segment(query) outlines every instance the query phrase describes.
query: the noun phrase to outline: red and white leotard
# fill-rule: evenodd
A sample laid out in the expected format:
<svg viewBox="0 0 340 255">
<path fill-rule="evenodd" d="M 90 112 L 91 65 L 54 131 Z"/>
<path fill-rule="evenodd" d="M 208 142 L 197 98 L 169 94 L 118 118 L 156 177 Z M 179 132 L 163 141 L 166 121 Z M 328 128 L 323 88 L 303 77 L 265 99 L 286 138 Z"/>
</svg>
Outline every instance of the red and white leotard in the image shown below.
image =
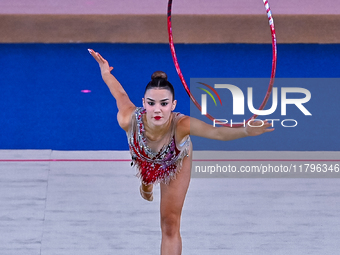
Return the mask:
<svg viewBox="0 0 340 255">
<path fill-rule="evenodd" d="M 129 147 L 132 159 L 132 165 L 135 165 L 138 171 L 137 175 L 145 185 L 152 184 L 161 183 L 169 184 L 170 181 L 175 178 L 182 165 L 183 158 L 189 155 L 190 145 L 191 143 L 189 135 L 179 143 L 175 140 L 175 133 L 176 125 L 179 119 L 185 115 L 178 113 L 172 113 L 169 131 L 163 138 L 158 141 L 152 141 L 153 144 L 158 142 L 164 144 L 160 150 L 156 152 L 151 150 L 148 145 L 151 141 L 148 141 L 144 134 L 145 131 L 143 121 L 143 115 L 146 112 L 144 108 L 137 108 L 132 116 L 131 124 L 127 133 Z"/>
</svg>

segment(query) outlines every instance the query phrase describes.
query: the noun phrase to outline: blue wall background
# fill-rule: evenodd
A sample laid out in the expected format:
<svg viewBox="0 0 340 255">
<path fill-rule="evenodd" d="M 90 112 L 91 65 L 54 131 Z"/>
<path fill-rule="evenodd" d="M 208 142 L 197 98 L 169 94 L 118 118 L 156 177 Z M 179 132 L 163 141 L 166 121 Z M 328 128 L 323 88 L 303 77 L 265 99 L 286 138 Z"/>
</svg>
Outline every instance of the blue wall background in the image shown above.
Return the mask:
<svg viewBox="0 0 340 255">
<path fill-rule="evenodd" d="M 115 101 L 101 78 L 98 65 L 87 52 L 87 48 L 92 48 L 102 54 L 115 69 L 113 73 L 124 87 L 136 105 L 140 105 L 145 86 L 150 79 L 151 73 L 156 70 L 163 70 L 167 72 L 170 80 L 175 86 L 178 103 L 177 110 L 185 114 L 190 114 L 189 99 L 181 84 L 174 67 L 168 44 L 97 44 L 0 44 L 0 149 L 43 149 L 66 150 L 128 150 L 125 132 L 119 128 L 116 119 L 117 111 Z M 338 118 L 340 86 L 309 87 L 312 96 L 310 108 L 318 110 L 303 125 L 292 129 L 277 128 L 275 132 L 258 137 L 237 140 L 225 143 L 224 150 L 310 150 L 314 151 L 329 150 L 339 150 L 339 122 Z M 178 44 L 176 48 L 182 71 L 189 84 L 190 77 L 225 77 L 246 78 L 269 77 L 271 69 L 271 45 L 251 44 L 207 44 L 203 45 L 191 44 Z M 277 77 L 284 78 L 340 78 L 340 45 L 322 45 L 294 44 L 294 45 L 278 45 L 278 54 Z M 201 141 L 193 148 L 204 149 L 205 140 Z M 326 103 L 333 105 L 331 111 L 324 111 Z M 80 93 L 85 89 L 93 91 L 90 93 Z"/>
</svg>

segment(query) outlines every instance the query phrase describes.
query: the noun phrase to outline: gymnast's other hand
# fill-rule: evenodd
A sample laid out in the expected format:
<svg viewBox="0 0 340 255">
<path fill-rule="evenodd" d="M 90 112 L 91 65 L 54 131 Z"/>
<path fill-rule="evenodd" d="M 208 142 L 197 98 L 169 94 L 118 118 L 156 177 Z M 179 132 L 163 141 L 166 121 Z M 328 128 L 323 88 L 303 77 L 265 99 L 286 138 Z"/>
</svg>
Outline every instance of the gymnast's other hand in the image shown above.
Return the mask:
<svg viewBox="0 0 340 255">
<path fill-rule="evenodd" d="M 110 66 L 107 60 L 102 57 L 99 53 L 94 51 L 95 50 L 89 49 L 88 50 L 89 52 L 98 63 L 99 64 L 102 75 L 104 75 L 106 73 L 110 73 L 113 69 L 113 67 L 110 67 Z"/>
<path fill-rule="evenodd" d="M 255 120 L 257 119 L 253 119 L 249 121 L 248 125 L 246 125 L 245 130 L 247 134 L 247 136 L 255 136 L 260 135 L 267 132 L 271 132 L 274 131 L 274 128 L 269 128 L 273 125 L 266 120 L 264 121 Z"/>
</svg>

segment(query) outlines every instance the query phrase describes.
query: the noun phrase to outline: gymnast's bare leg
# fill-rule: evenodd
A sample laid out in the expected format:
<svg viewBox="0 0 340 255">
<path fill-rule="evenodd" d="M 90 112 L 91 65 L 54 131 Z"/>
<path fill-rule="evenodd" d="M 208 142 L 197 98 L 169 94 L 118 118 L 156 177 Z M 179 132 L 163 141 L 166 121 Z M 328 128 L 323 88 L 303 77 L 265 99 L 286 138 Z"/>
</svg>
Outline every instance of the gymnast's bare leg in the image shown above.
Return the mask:
<svg viewBox="0 0 340 255">
<path fill-rule="evenodd" d="M 169 185 L 163 184 L 160 185 L 161 191 L 160 213 L 161 217 L 162 243 L 161 241 L 161 255 L 180 255 L 182 252 L 182 242 L 180 232 L 180 223 L 182 210 L 187 191 L 189 186 L 191 172 L 192 152 L 191 148 L 189 155 L 183 159 L 182 167 L 175 180 L 172 180 Z"/>
</svg>

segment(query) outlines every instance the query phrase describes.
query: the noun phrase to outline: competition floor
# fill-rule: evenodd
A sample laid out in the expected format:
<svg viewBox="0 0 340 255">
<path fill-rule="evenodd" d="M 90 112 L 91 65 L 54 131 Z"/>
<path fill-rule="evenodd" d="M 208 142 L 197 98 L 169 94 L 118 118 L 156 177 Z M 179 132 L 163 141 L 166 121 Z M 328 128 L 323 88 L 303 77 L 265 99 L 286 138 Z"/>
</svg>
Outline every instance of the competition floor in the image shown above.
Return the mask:
<svg viewBox="0 0 340 255">
<path fill-rule="evenodd" d="M 141 198 L 138 191 L 139 182 L 130 166 L 128 151 L 86 151 L 16 150 L 1 150 L 0 155 L 0 255 L 65 255 L 152 254 L 159 254 L 160 237 L 159 214 L 159 187 L 155 187 L 155 200 L 150 203 Z M 340 233 L 340 194 L 339 190 L 340 178 L 269 178 L 192 178 L 182 217 L 183 254 L 189 255 L 206 254 L 213 255 L 276 254 L 336 254 L 340 247 L 338 240 Z M 216 154 L 197 152 L 194 156 L 194 160 Z M 323 156 L 329 160 L 339 158 L 339 154 L 330 152 Z M 285 157 L 292 158 L 292 153 L 286 152 Z M 314 157 L 305 153 L 305 158 Z"/>
</svg>

